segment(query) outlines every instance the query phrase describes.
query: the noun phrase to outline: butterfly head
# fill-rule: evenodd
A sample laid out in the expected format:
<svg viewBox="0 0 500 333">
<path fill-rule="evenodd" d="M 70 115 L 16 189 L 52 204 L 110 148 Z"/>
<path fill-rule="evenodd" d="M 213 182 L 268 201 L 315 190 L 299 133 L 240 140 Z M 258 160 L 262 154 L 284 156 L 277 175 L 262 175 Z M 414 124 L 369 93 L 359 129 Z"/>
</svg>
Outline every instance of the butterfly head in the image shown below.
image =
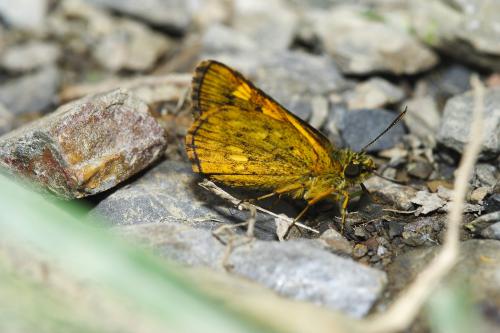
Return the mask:
<svg viewBox="0 0 500 333">
<path fill-rule="evenodd" d="M 342 161 L 344 179 L 348 182 L 346 183 L 354 184 L 362 182 L 364 180 L 376 170 L 376 166 L 372 159 L 363 152 L 354 152 L 348 149 L 342 151 L 343 158 L 339 159 Z"/>
</svg>

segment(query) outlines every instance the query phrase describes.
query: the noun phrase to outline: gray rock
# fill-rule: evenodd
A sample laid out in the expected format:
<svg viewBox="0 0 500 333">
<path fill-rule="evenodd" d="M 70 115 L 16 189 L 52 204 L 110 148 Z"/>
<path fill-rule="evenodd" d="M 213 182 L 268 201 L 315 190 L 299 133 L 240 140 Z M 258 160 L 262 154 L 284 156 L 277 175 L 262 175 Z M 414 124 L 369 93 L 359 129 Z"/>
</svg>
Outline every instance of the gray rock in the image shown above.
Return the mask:
<svg viewBox="0 0 500 333">
<path fill-rule="evenodd" d="M 490 239 L 500 240 L 500 220 L 500 216 L 498 216 L 498 220 L 499 222 L 497 222 L 487 227 L 481 232 L 481 236 L 485 238 Z"/>
<path fill-rule="evenodd" d="M 0 102 L 0 136 L 8 132 L 13 129 L 14 125 L 14 117 L 12 113 L 10 113 Z"/>
<path fill-rule="evenodd" d="M 486 186 L 491 187 L 495 186 L 499 180 L 495 166 L 489 164 L 483 163 L 478 163 L 475 167 L 473 177 L 471 182 L 474 187 Z"/>
<path fill-rule="evenodd" d="M 495 240 L 470 240 L 460 243 L 460 248 L 458 261 L 454 268 L 447 277 L 444 283 L 451 285 L 467 286 L 468 290 L 472 293 L 471 298 L 477 307 L 478 313 L 483 313 L 484 319 L 492 321 L 489 322 L 498 325 L 497 316 L 495 319 L 495 313 L 498 313 L 500 308 L 500 276 L 498 273 L 500 270 L 500 242 Z M 388 293 L 395 295 L 407 287 L 432 259 L 440 249 L 439 247 L 431 247 L 433 248 L 422 249 L 411 251 L 401 255 L 397 256 L 388 269 L 389 280 L 392 282 L 388 285 Z M 479 311 L 486 308 L 491 309 L 491 311 Z M 490 314 L 492 318 L 488 318 L 488 313 Z"/>
<path fill-rule="evenodd" d="M 19 78 L 11 79 L 0 85 L 0 103 L 4 104 L 6 108 L 16 115 L 39 112 L 46 110 L 50 105 L 54 103 L 59 85 L 59 72 L 55 67 L 49 66 L 41 69 L 31 74 L 25 75 Z"/>
<path fill-rule="evenodd" d="M 37 41 L 31 41 L 24 44 L 13 46 L 7 49 L 0 58 L 0 66 L 11 71 L 27 71 L 46 66 L 52 65 L 57 61 L 61 54 L 61 51 L 58 45 L 53 43 Z"/>
<path fill-rule="evenodd" d="M 420 179 L 424 179 L 424 180 L 428 179 L 432 172 L 433 172 L 433 168 L 432 164 L 426 161 L 422 160 L 420 160 L 413 162 L 409 163 L 407 167 L 408 173 L 410 175 Z"/>
<path fill-rule="evenodd" d="M 465 145 L 469 140 L 470 127 L 474 105 L 474 97 L 472 92 L 468 92 L 449 99 L 445 107 L 441 125 L 437 137 L 438 142 L 461 153 Z M 482 142 L 480 157 L 485 158 L 493 158 L 500 153 L 500 87 L 487 89 L 485 94 L 483 119 L 485 119 L 482 131 L 484 138 Z"/>
<path fill-rule="evenodd" d="M 0 3 L 0 15 L 11 27 L 36 31 L 42 27 L 45 21 L 48 9 L 49 1 L 45 0 L 2 0 Z"/>
<path fill-rule="evenodd" d="M 415 195 L 417 191 L 413 188 L 409 186 L 400 185 L 396 183 L 383 179 L 379 177 L 373 176 L 364 182 L 364 184 L 367 188 L 371 194 L 393 205 L 398 209 L 405 210 L 410 210 L 414 208 L 413 204 L 411 200 Z"/>
<path fill-rule="evenodd" d="M 345 312 L 358 318 L 366 315 L 385 287 L 386 281 L 385 273 L 380 271 L 330 253 L 313 240 L 304 240 L 277 242 L 255 240 L 255 241 L 235 247 L 229 257 L 227 263 L 231 268 L 231 272 L 262 284 L 272 289 L 281 295 L 298 300 L 307 301 Z M 208 266 L 219 270 L 223 269 L 222 263 L 225 247 L 212 236 L 207 230 L 195 229 L 185 225 L 174 223 L 166 224 L 150 224 L 118 227 L 119 231 L 132 237 L 138 238 L 151 245 L 160 253 L 169 259 L 190 265 Z"/>
<path fill-rule="evenodd" d="M 298 21 L 298 16 L 288 5 L 287 1 L 245 0 L 236 0 L 234 3 L 234 10 L 232 19 L 232 27 L 247 36 L 255 42 L 260 50 L 282 51 L 288 49 L 292 42 Z"/>
<path fill-rule="evenodd" d="M 494 70 L 500 70 L 500 46 L 498 42 L 500 35 L 497 25 L 500 18 L 500 3 L 486 0 L 468 1 L 458 1 L 436 0 L 424 1 L 412 0 L 409 5 L 413 31 L 425 42 L 462 61 L 466 60 L 477 65 L 481 65 Z"/>
<path fill-rule="evenodd" d="M 321 234 L 321 236 L 317 239 L 330 250 L 339 254 L 344 254 L 351 255 L 353 251 L 353 248 L 349 242 L 342 234 L 331 228 L 330 228 Z"/>
<path fill-rule="evenodd" d="M 353 110 L 346 113 L 344 119 L 337 125 L 340 131 L 341 135 L 347 146 L 354 150 L 359 150 L 378 135 L 395 119 L 396 115 L 388 111 L 380 109 L 363 109 L 361 110 Z M 404 127 L 400 124 L 394 127 L 367 149 L 367 151 L 377 151 L 387 149 L 392 147 L 401 140 L 405 132 Z"/>
<path fill-rule="evenodd" d="M 404 98 L 404 93 L 402 89 L 381 78 L 375 77 L 367 80 L 367 81 L 357 84 L 353 90 L 346 93 L 345 98 L 349 109 L 366 109 L 380 108 L 390 104 L 394 104 L 399 102 Z"/>
<path fill-rule="evenodd" d="M 215 229 L 226 223 L 240 223 L 246 221 L 250 216 L 248 211 L 240 212 L 232 205 L 219 199 L 215 194 L 211 193 L 197 185 L 201 179 L 191 171 L 191 166 L 185 163 L 170 161 L 164 161 L 131 184 L 119 189 L 103 200 L 91 211 L 91 215 L 96 214 L 105 217 L 107 221 L 115 225 L 143 224 L 148 223 L 180 222 L 206 228 Z M 266 239 L 276 239 L 273 218 L 258 213 L 255 233 L 256 237 Z"/>
<path fill-rule="evenodd" d="M 427 245 L 425 246 L 435 245 L 439 243 L 438 235 L 436 235 L 436 231 L 440 231 L 445 222 L 443 217 L 439 215 L 431 217 L 423 217 L 411 222 L 404 224 L 402 233 L 401 234 L 404 243 L 411 246 L 420 246 Z"/>
<path fill-rule="evenodd" d="M 117 90 L 109 93 L 85 98 L 62 106 L 49 115 L 7 134 L 0 138 L 0 166 L 14 175 L 29 179 L 42 188 L 64 198 L 77 198 L 101 192 L 114 186 L 147 166 L 160 155 L 166 145 L 164 131 L 150 114 L 147 105 L 125 90 Z"/>
<path fill-rule="evenodd" d="M 141 23 L 125 19 L 114 21 L 112 30 L 100 39 L 97 44 L 92 50 L 94 58 L 105 68 L 114 71 L 123 70 L 144 71 L 150 69 L 172 44 L 166 37 L 161 34 L 155 32 Z"/>
<path fill-rule="evenodd" d="M 220 24 L 212 24 L 204 31 L 201 40 L 201 52 L 207 59 L 211 55 L 215 55 L 221 53 L 228 53 L 251 52 L 255 51 L 258 47 L 255 40 L 252 39 L 243 33 L 238 31 L 231 27 Z"/>
<path fill-rule="evenodd" d="M 440 124 L 441 116 L 439 112 L 436 100 L 430 96 L 425 96 L 421 97 L 416 97 L 404 102 L 403 105 L 407 106 L 408 111 L 403 120 L 410 132 L 421 138 L 434 138 L 438 130 Z"/>
<path fill-rule="evenodd" d="M 500 220 L 500 211 L 496 211 L 481 216 L 466 224 L 465 227 L 466 228 L 472 232 L 476 234 L 482 234 L 482 230 L 483 231 Z"/>
<path fill-rule="evenodd" d="M 108 8 L 121 13 L 139 18 L 154 25 L 169 28 L 180 31 L 187 29 L 191 22 L 192 14 L 189 2 L 182 0 L 147 0 L 138 2 L 133 0 L 88 0 L 86 1 L 100 7 Z"/>
<path fill-rule="evenodd" d="M 336 59 L 343 72 L 351 74 L 365 74 L 374 72 L 383 71 L 399 74 L 413 74 L 428 69 L 437 63 L 437 58 L 432 51 L 411 35 L 404 28 L 391 24 L 391 20 L 385 19 L 381 14 L 379 19 L 373 19 L 365 14 L 370 8 L 356 5 L 335 5 L 329 12 L 321 11 L 315 12 L 310 19 L 317 32 L 323 41 L 326 51 Z"/>
</svg>

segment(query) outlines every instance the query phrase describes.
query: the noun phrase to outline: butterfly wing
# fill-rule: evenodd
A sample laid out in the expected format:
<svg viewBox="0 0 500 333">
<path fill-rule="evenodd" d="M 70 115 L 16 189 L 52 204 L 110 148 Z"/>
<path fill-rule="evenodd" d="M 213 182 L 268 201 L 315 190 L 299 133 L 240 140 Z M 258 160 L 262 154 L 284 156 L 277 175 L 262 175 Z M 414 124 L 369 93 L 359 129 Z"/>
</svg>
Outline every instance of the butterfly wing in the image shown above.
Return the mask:
<svg viewBox="0 0 500 333">
<path fill-rule="evenodd" d="M 339 167 L 336 161 L 331 158 L 332 145 L 322 134 L 289 112 L 237 72 L 222 64 L 215 61 L 204 61 L 197 67 L 193 81 L 192 101 L 194 112 L 197 118 L 189 130 L 186 139 L 186 149 L 193 166 L 193 170 L 229 185 L 276 189 L 293 183 L 307 175 L 319 174 Z"/>
</svg>

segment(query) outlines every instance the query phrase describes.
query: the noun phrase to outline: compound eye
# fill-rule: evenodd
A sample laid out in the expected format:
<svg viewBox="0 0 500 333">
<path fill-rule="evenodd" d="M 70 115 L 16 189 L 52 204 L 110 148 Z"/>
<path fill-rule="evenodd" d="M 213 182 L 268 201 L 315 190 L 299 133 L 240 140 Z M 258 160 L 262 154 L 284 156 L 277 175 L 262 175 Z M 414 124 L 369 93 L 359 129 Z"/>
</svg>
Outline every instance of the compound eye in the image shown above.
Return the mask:
<svg viewBox="0 0 500 333">
<path fill-rule="evenodd" d="M 344 172 L 345 176 L 351 178 L 357 177 L 361 173 L 361 169 L 359 165 L 350 163 L 346 168 Z"/>
</svg>

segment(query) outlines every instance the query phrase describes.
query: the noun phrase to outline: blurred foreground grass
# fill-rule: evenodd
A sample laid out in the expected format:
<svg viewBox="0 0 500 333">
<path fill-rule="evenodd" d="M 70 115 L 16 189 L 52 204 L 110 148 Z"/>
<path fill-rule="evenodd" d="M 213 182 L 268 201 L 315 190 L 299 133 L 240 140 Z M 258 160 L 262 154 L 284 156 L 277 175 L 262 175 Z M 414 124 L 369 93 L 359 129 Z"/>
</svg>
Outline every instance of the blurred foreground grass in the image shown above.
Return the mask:
<svg viewBox="0 0 500 333">
<path fill-rule="evenodd" d="M 242 315 L 232 311 L 210 298 L 184 279 L 180 268 L 168 264 L 146 251 L 115 238 L 105 230 L 76 220 L 75 216 L 81 215 L 72 203 L 59 203 L 48 200 L 0 175 L 0 332 L 114 332 L 118 331 L 209 332 L 262 332 L 268 331 Z M 25 263 L 38 256 L 42 258 L 35 266 L 39 266 L 41 279 L 33 279 L 33 268 Z M 51 267 L 59 267 L 65 279 L 51 271 Z M 115 302 L 117 309 L 110 309 L 109 302 Z M 81 303 L 87 303 L 92 309 L 85 308 Z M 72 280 L 79 281 L 76 285 L 68 282 Z M 91 292 L 85 292 L 90 287 Z"/>
</svg>

